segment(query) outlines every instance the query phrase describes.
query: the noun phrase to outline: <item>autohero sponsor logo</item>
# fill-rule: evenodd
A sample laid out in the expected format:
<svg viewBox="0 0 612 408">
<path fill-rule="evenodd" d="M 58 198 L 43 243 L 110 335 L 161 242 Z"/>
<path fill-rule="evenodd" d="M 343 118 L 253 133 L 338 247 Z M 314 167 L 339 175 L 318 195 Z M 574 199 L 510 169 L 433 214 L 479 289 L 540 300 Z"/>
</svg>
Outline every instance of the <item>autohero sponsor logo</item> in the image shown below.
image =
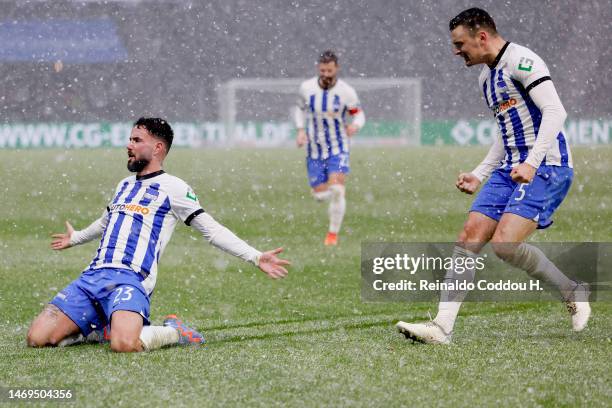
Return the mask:
<svg viewBox="0 0 612 408">
<path fill-rule="evenodd" d="M 514 98 L 510 98 L 509 100 L 503 101 L 501 103 L 494 105 L 491 109 L 495 115 L 497 115 L 513 107 L 517 104 L 517 100 Z"/>
<path fill-rule="evenodd" d="M 150 213 L 150 209 L 144 206 L 137 204 L 114 204 L 109 207 L 111 213 L 116 212 L 129 212 L 138 213 L 146 216 Z"/>
</svg>

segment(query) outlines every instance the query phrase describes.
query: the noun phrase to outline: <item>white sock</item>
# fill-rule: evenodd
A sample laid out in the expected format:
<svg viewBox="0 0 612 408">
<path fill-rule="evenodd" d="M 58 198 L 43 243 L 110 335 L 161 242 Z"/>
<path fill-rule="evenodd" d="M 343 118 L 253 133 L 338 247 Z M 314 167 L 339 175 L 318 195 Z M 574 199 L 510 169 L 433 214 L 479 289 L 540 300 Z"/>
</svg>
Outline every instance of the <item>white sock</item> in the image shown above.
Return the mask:
<svg viewBox="0 0 612 408">
<path fill-rule="evenodd" d="M 329 232 L 335 233 L 337 234 L 340 230 L 346 208 L 345 191 L 345 187 L 340 184 L 333 184 L 328 188 L 331 193 L 331 199 L 328 212 L 330 220 L 329 228 Z"/>
<path fill-rule="evenodd" d="M 576 286 L 576 283 L 563 274 L 546 256 L 539 248 L 529 244 L 521 243 L 516 249 L 513 254 L 505 259 L 506 262 L 525 271 L 531 276 L 537 279 L 542 280 L 557 287 L 564 299 L 569 299 L 573 290 Z"/>
<path fill-rule="evenodd" d="M 149 351 L 158 349 L 167 345 L 177 344 L 179 340 L 179 336 L 178 332 L 175 328 L 164 326 L 144 326 L 139 337 L 142 343 L 145 351 Z"/>
<path fill-rule="evenodd" d="M 331 191 L 329 190 L 323 190 L 325 191 L 320 191 L 318 192 L 312 191 L 312 194 L 315 199 L 316 200 L 320 202 L 327 201 L 331 196 Z"/>
<path fill-rule="evenodd" d="M 452 332 L 461 304 L 467 294 L 467 291 L 441 291 L 438 312 L 434 320 L 447 334 Z M 474 281 L 475 272 L 473 268 L 464 268 L 463 273 L 459 273 L 452 269 L 447 270 L 444 280 L 445 283 L 450 282 L 461 282 L 465 281 L 470 282 Z M 462 247 L 455 246 L 453 253 L 453 258 L 463 258 L 476 256 L 476 254 Z M 461 264 L 466 265 L 465 262 Z"/>
</svg>

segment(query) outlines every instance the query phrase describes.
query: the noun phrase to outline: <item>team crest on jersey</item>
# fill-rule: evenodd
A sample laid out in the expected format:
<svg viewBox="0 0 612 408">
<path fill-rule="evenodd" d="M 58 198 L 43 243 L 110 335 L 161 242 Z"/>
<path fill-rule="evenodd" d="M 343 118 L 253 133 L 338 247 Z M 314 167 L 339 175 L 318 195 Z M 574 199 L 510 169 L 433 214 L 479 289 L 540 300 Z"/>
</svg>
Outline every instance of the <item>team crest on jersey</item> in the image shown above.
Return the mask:
<svg viewBox="0 0 612 408">
<path fill-rule="evenodd" d="M 159 195 L 159 191 L 158 191 L 154 189 L 148 188 L 143 196 L 143 198 L 151 202 L 155 201 L 158 199 Z"/>
<path fill-rule="evenodd" d="M 496 82 L 497 89 L 502 95 L 507 94 L 508 88 L 507 84 L 503 77 Z"/>
</svg>

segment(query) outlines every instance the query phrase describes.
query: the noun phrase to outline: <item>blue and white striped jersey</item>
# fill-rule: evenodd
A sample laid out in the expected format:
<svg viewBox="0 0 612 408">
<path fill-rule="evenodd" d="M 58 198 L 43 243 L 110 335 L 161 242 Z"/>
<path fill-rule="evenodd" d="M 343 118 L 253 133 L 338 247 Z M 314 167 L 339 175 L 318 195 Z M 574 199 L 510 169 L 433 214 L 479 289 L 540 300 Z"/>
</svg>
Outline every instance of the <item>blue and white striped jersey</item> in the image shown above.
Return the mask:
<svg viewBox="0 0 612 408">
<path fill-rule="evenodd" d="M 540 83 L 551 79 L 548 68 L 541 58 L 528 48 L 508 42 L 500 52 L 492 68 L 485 65 L 479 77 L 479 84 L 487 104 L 493 113 L 499 127 L 505 153 L 502 166 L 506 168 L 511 168 L 525 161 L 537 138 L 542 114 L 529 95 L 529 91 Z M 567 140 L 563 132 L 560 131 L 541 164 L 573 167 L 571 152 Z"/>
<path fill-rule="evenodd" d="M 87 269 L 95 269 L 111 267 L 132 269 L 146 278 L 142 283 L 149 295 L 155 287 L 158 262 L 173 232 L 178 220 L 189 224 L 194 217 L 204 212 L 196 196 L 187 183 L 161 170 L 141 177 L 130 176 L 120 182 L 102 220 L 105 225 L 100 243 L 95 257 Z"/>
<path fill-rule="evenodd" d="M 307 151 L 308 157 L 315 159 L 327 159 L 329 156 L 349 152 L 349 139 L 346 132 L 347 120 L 347 115 L 355 115 L 361 111 L 359 100 L 356 91 L 344 81 L 338 79 L 335 85 L 328 89 L 322 89 L 319 85 L 317 76 L 302 83 L 299 90 L 298 108 L 305 113 L 306 119 L 305 129 L 308 136 Z"/>
</svg>

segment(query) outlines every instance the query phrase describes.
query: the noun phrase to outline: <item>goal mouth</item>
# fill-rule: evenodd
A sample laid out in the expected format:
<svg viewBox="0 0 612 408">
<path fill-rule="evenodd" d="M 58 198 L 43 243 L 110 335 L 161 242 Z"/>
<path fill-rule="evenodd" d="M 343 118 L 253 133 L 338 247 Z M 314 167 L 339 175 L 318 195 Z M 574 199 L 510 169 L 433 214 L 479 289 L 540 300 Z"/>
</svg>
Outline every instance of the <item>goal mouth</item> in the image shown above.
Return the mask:
<svg viewBox="0 0 612 408">
<path fill-rule="evenodd" d="M 296 107 L 300 84 L 308 78 L 242 78 L 228 81 L 219 85 L 217 89 L 219 122 L 223 124 L 225 135 L 224 139 L 229 146 L 255 146 L 259 147 L 288 146 L 294 143 L 295 130 L 292 119 L 293 111 Z M 421 80 L 417 78 L 348 78 L 342 79 L 355 89 L 366 117 L 366 124 L 351 143 L 370 145 L 419 145 L 421 140 Z"/>
</svg>

